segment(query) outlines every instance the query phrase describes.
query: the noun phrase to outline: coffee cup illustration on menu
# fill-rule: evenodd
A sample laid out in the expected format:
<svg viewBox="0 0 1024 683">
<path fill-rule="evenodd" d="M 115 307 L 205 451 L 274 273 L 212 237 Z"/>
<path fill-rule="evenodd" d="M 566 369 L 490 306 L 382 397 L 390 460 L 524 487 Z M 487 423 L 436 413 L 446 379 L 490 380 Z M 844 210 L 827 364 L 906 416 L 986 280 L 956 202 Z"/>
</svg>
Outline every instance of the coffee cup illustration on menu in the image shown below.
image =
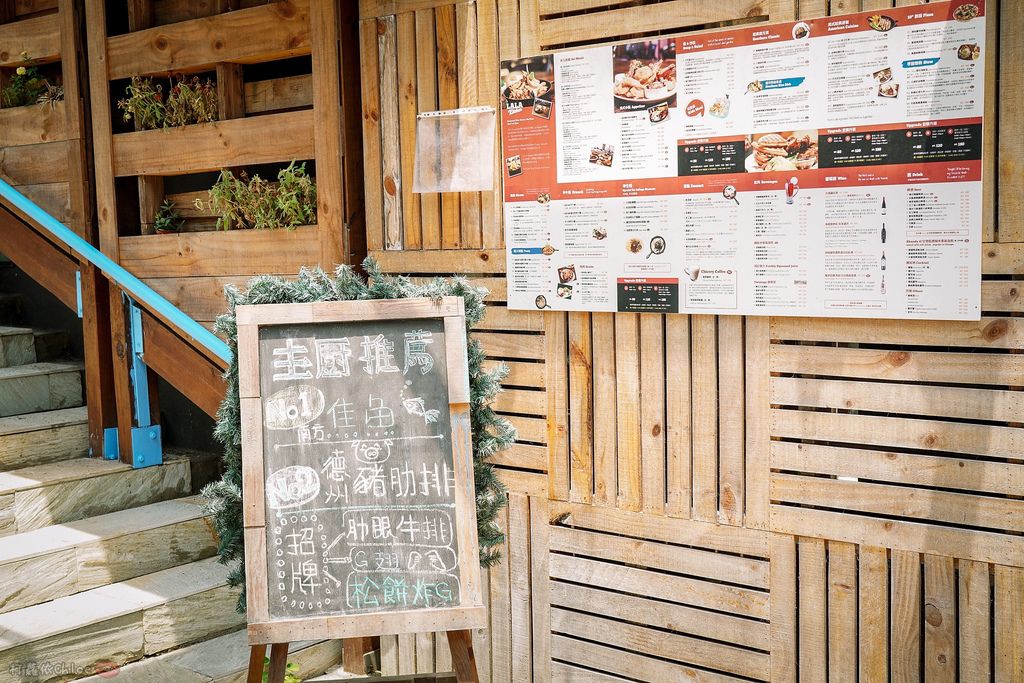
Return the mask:
<svg viewBox="0 0 1024 683">
<path fill-rule="evenodd" d="M 799 188 L 798 179 L 795 177 L 791 177 L 789 181 L 786 182 L 785 186 L 786 204 L 793 204 L 795 196 L 799 193 Z"/>
</svg>

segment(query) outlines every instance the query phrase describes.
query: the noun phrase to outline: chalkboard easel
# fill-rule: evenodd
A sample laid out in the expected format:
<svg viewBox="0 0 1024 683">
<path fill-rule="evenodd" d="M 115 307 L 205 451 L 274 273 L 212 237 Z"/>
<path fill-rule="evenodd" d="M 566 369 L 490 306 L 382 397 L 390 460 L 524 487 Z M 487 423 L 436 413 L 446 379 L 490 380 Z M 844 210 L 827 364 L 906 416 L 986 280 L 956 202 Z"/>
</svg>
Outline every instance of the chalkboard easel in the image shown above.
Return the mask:
<svg viewBox="0 0 1024 683">
<path fill-rule="evenodd" d="M 251 683 L 262 682 L 265 655 L 270 645 L 269 683 L 283 682 L 289 642 L 437 631 L 447 632 L 455 672 L 460 682 L 478 682 L 470 629 L 486 626 L 487 616 L 481 593 L 474 492 L 467 349 L 463 300 L 457 297 L 243 306 L 236 308 L 242 433 L 242 491 Z"/>
</svg>

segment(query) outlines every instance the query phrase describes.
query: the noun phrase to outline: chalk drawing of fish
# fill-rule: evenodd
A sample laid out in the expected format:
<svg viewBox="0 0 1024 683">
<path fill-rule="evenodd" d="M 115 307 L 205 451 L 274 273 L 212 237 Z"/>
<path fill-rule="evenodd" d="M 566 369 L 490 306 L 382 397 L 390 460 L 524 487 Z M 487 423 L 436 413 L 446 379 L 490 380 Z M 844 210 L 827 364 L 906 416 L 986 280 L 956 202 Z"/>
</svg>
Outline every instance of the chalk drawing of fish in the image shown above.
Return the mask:
<svg viewBox="0 0 1024 683">
<path fill-rule="evenodd" d="M 434 409 L 426 409 L 424 402 L 422 398 L 418 398 L 403 399 L 403 405 L 409 414 L 423 417 L 426 424 L 436 423 L 441 411 Z"/>
</svg>

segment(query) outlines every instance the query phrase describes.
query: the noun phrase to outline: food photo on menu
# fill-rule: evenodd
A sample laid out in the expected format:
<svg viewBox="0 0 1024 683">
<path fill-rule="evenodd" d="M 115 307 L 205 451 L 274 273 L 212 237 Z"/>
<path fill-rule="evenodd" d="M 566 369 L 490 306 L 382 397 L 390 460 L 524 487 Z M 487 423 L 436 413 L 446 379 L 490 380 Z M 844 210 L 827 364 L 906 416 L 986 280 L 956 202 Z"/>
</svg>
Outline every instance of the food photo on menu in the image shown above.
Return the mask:
<svg viewBox="0 0 1024 683">
<path fill-rule="evenodd" d="M 818 167 L 818 130 L 797 130 L 748 135 L 746 146 L 747 157 L 745 165 L 747 172 L 768 172 L 810 170 Z"/>
<path fill-rule="evenodd" d="M 554 92 L 552 61 L 549 55 L 503 62 L 501 77 L 501 96 L 505 105 L 509 110 L 528 107 L 536 107 L 539 99 L 541 110 L 547 114 L 536 114 L 548 119 Z"/>
<path fill-rule="evenodd" d="M 613 68 L 613 89 L 615 113 L 648 110 L 652 123 L 667 119 L 668 109 L 676 106 L 676 40 L 666 39 L 617 45 L 612 48 Z M 659 105 L 666 105 L 655 113 L 650 110 Z"/>
</svg>

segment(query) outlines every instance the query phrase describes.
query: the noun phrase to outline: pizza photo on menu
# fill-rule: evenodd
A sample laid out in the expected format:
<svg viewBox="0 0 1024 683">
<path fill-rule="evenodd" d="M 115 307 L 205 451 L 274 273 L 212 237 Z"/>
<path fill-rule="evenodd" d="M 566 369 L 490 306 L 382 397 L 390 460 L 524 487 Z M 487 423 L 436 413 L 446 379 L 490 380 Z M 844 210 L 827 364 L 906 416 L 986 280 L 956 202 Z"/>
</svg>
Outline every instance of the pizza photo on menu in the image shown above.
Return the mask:
<svg viewBox="0 0 1024 683">
<path fill-rule="evenodd" d="M 613 61 L 613 88 L 615 113 L 645 110 L 663 103 L 670 107 L 676 107 L 676 52 L 674 40 L 653 40 L 614 46 L 612 51 Z"/>
<path fill-rule="evenodd" d="M 769 172 L 810 170 L 818 167 L 818 130 L 797 130 L 748 135 L 746 146 L 747 155 L 745 167 L 748 172 Z"/>
</svg>

